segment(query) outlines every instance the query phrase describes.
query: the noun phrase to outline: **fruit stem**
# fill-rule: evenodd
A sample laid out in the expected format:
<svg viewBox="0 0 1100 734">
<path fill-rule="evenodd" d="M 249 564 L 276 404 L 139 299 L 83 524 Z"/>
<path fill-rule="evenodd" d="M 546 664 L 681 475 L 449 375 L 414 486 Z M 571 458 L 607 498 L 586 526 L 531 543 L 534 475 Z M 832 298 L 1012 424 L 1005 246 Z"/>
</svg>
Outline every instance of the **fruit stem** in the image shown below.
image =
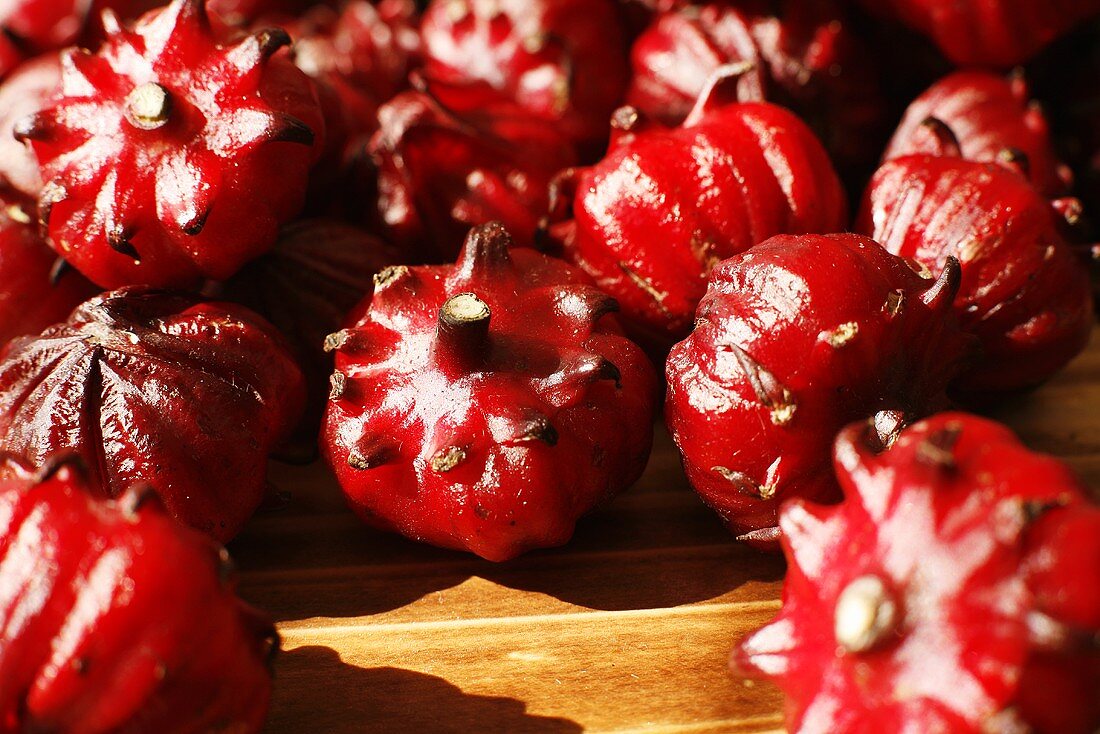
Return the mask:
<svg viewBox="0 0 1100 734">
<path fill-rule="evenodd" d="M 488 351 L 489 324 L 492 315 L 488 305 L 474 293 L 464 292 L 450 297 L 440 309 L 434 351 L 437 361 L 451 362 L 455 366 L 461 368 L 468 367 L 480 361 Z"/>
<path fill-rule="evenodd" d="M 144 130 L 153 130 L 161 127 L 168 122 L 172 105 L 172 100 L 168 90 L 156 83 L 150 82 L 141 85 L 132 90 L 127 99 L 127 115 L 130 122 L 137 127 Z"/>
</svg>

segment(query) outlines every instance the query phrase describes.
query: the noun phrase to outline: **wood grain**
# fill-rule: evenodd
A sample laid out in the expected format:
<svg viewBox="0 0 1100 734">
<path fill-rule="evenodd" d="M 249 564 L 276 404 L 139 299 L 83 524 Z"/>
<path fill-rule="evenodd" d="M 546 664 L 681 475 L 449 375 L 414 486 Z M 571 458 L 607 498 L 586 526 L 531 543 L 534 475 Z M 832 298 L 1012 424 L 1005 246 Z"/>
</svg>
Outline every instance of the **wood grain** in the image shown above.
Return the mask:
<svg viewBox="0 0 1100 734">
<path fill-rule="evenodd" d="M 640 484 L 582 522 L 573 542 L 565 548 L 535 553 L 506 564 L 490 564 L 462 554 L 426 547 L 365 528 L 345 509 L 339 491 L 322 466 L 295 468 L 273 465 L 271 481 L 290 496 L 284 508 L 260 515 L 230 548 L 241 570 L 241 594 L 276 617 L 284 640 L 268 729 L 271 734 L 378 732 L 659 732 L 663 734 L 781 731 L 782 698 L 773 686 L 739 679 L 727 671 L 726 657 L 735 640 L 770 619 L 778 608 L 783 562 L 736 545 L 687 486 L 668 435 L 659 429 L 653 458 Z M 1032 447 L 1064 457 L 1095 489 L 1100 483 L 1100 340 L 1095 335 L 1090 349 L 1049 385 L 982 410 L 1014 427 Z"/>
</svg>

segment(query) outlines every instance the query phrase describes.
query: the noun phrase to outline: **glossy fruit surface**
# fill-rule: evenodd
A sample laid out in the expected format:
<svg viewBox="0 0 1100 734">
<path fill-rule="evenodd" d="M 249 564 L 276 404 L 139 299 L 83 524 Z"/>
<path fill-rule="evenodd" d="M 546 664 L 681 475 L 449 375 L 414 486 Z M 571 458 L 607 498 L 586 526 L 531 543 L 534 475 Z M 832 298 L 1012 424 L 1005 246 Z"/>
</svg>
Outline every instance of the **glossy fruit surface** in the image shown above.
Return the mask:
<svg viewBox="0 0 1100 734">
<path fill-rule="evenodd" d="M 783 545 L 790 564 L 779 618 L 749 638 L 733 655 L 738 668 L 770 677 L 787 693 L 787 731 L 843 734 L 894 731 L 967 733 L 1033 731 L 1039 734 L 1087 734 L 1100 724 L 1095 692 L 1100 685 L 1100 653 L 1095 646 L 1097 603 L 1091 578 L 1074 575 L 1074 566 L 1062 566 L 1063 591 L 1089 607 L 1086 619 L 1063 616 L 1032 568 L 1040 559 L 1076 553 L 1066 544 L 1081 522 L 1096 530 L 1096 508 L 1084 504 L 1085 488 L 1062 462 L 1028 451 L 1004 426 L 966 414 L 950 413 L 935 416 L 906 429 L 892 447 L 880 454 L 868 441 L 869 426 L 863 422 L 843 430 L 835 445 L 836 469 L 846 497 L 838 507 L 822 507 L 795 500 L 782 510 Z M 1097 568 L 1095 548 L 1080 548 L 1091 553 L 1091 572 Z"/>
<path fill-rule="evenodd" d="M 209 20 L 200 0 L 177 0 L 144 16 L 130 29 L 108 19 L 108 39 L 95 55 L 72 49 L 63 55 L 61 88 L 52 105 L 16 124 L 16 134 L 34 149 L 46 184 L 39 197 L 39 212 L 55 249 L 92 280 L 107 288 L 123 285 L 191 286 L 203 278 L 223 279 L 274 244 L 278 225 L 296 215 L 304 195 L 307 171 L 323 135 L 319 104 L 306 76 L 275 52 L 290 40 L 282 30 L 263 31 L 242 38 Z"/>
<path fill-rule="evenodd" d="M 113 501 L 98 498 L 79 466 L 55 457 L 35 473 L 6 457 L 0 460 L 0 669 L 0 730 L 7 732 L 69 732 L 73 734 L 139 733 L 153 731 L 207 731 L 260 732 L 271 692 L 270 657 L 279 643 L 272 623 L 236 597 L 228 554 L 215 542 L 171 520 L 155 497 L 136 486 Z"/>
<path fill-rule="evenodd" d="M 95 287 L 70 268 L 59 267 L 56 254 L 49 248 L 41 237 L 31 215 L 32 207 L 26 200 L 0 190 L 0 351 L 13 338 L 37 333 L 49 326 L 65 320 L 76 306 L 97 292 Z"/>
<path fill-rule="evenodd" d="M 323 448 L 353 509 L 369 524 L 440 546 L 469 550 L 489 560 L 504 561 L 532 548 L 561 545 L 570 539 L 577 518 L 637 480 L 650 451 L 656 382 L 652 367 L 640 349 L 621 335 L 611 315 L 615 302 L 593 287 L 581 271 L 529 249 L 515 248 L 499 223 L 474 228 L 454 266 L 391 267 L 378 274 L 373 298 L 354 313 L 351 326 L 331 336 L 326 346 L 337 354 Z"/>
<path fill-rule="evenodd" d="M 12 188 L 28 198 L 37 199 L 42 187 L 42 181 L 37 161 L 29 147 L 15 138 L 14 129 L 18 122 L 47 104 L 60 83 L 61 75 L 60 55 L 52 52 L 22 63 L 17 70 L 0 84 L 0 188 Z"/>
<path fill-rule="evenodd" d="M 135 482 L 149 481 L 175 517 L 223 542 L 234 536 L 263 499 L 268 454 L 289 432 L 300 416 L 305 395 L 302 374 L 273 328 L 248 309 L 230 304 L 199 301 L 192 297 L 135 288 L 104 294 L 81 305 L 66 322 L 49 328 L 40 335 L 13 340 L 0 367 L 0 449 L 38 463 L 57 452 L 70 450 L 82 457 L 107 497 L 117 497 Z"/>
<path fill-rule="evenodd" d="M 666 419 L 693 487 L 741 540 L 772 549 L 777 538 L 776 515 L 781 503 L 794 497 L 832 500 L 838 493 L 828 454 L 837 431 L 851 421 L 879 413 L 884 442 L 902 424 L 934 409 L 968 345 L 959 335 L 950 311 L 958 276 L 957 267 L 936 281 L 924 278 L 869 239 L 855 235 L 776 236 L 718 265 L 711 274 L 707 294 L 699 305 L 694 332 L 671 350 L 666 366 Z"/>
<path fill-rule="evenodd" d="M 1075 27 L 1078 23 L 1100 13 L 1100 1 L 1090 0 L 864 0 L 864 4 L 871 10 L 897 19 L 931 38 L 946 56 L 957 65 L 1008 68 L 1027 61 L 1052 41 Z"/>
<path fill-rule="evenodd" d="M 685 5 L 657 16 L 631 47 L 632 77 L 626 100 L 642 113 L 667 125 L 680 124 L 690 112 L 710 76 L 722 66 L 733 63 L 752 63 L 745 80 L 757 95 L 795 110 L 811 126 L 840 164 L 872 163 L 879 151 L 875 145 L 884 111 L 875 67 L 835 6 L 826 0 L 789 0 L 779 3 L 758 2 Z"/>
<path fill-rule="evenodd" d="M 575 163 L 573 145 L 551 126 L 514 105 L 506 115 L 499 108 L 493 112 L 461 117 L 424 92 L 414 91 L 401 94 L 382 107 L 378 116 L 380 127 L 370 142 L 370 152 L 377 165 L 378 207 L 387 236 L 415 257 L 433 261 L 450 261 L 456 256 L 470 227 L 500 220 L 521 245 L 532 246 L 540 220 L 548 213 L 550 180 L 561 170 Z"/>
<path fill-rule="evenodd" d="M 779 233 L 834 232 L 844 230 L 847 218 L 844 192 L 822 146 L 805 124 L 784 108 L 762 102 L 724 103 L 714 87 L 684 124 L 674 130 L 648 126 L 636 111 L 626 107 L 617 114 L 618 133 L 607 156 L 597 164 L 574 174 L 573 220 L 556 228 L 568 258 L 592 275 L 600 288 L 620 301 L 627 325 L 665 347 L 689 331 L 709 272 L 716 263 Z"/>
<path fill-rule="evenodd" d="M 608 119 L 622 98 L 628 75 L 626 50 L 617 9 L 613 0 L 432 0 L 425 13 L 421 24 L 425 69 L 433 90 L 450 106 L 464 113 L 513 103 L 554 126 L 579 145 L 606 139 Z"/>
<path fill-rule="evenodd" d="M 959 382 L 968 391 L 993 392 L 1030 387 L 1047 379 L 1084 348 L 1092 327 L 1093 313 L 1087 270 L 1060 234 L 1065 215 L 1039 194 L 1021 174 L 997 164 L 979 163 L 943 155 L 911 155 L 887 162 L 877 171 L 866 193 L 858 227 L 896 255 L 913 259 L 937 275 L 948 257 L 955 257 L 962 266 L 962 283 L 954 307 L 962 327 L 980 338 L 983 356 Z"/>
<path fill-rule="evenodd" d="M 1024 172 L 1039 190 L 1050 197 L 1066 193 L 1073 181 L 1068 168 L 1057 160 L 1046 117 L 1039 105 L 1030 98 L 1027 84 L 1021 73 L 1006 77 L 985 71 L 959 71 L 940 79 L 910 104 L 883 157 L 888 160 L 918 153 L 939 154 L 943 143 L 936 139 L 940 132 L 926 128 L 937 120 L 947 126 L 952 135 L 962 157 L 980 162 L 1003 162 L 1012 167 L 1024 166 Z"/>
</svg>

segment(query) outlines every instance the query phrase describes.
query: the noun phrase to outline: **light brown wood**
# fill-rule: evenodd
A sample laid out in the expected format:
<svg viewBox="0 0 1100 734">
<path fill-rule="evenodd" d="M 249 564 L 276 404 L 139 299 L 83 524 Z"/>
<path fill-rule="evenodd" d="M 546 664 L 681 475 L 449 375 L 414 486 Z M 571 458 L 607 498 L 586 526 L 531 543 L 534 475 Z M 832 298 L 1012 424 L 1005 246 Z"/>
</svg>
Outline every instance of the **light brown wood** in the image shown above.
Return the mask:
<svg viewBox="0 0 1100 734">
<path fill-rule="evenodd" d="M 572 544 L 499 565 L 405 541 L 363 527 L 344 507 L 339 491 L 322 467 L 273 468 L 272 481 L 291 496 L 285 508 L 258 516 L 231 548 L 241 570 L 241 594 L 275 616 L 284 639 L 268 730 L 272 734 L 376 732 L 659 732 L 663 734 L 781 731 L 782 698 L 772 685 L 742 681 L 728 672 L 726 658 L 733 641 L 770 619 L 778 608 L 783 562 L 736 545 L 687 486 L 668 435 L 659 430 L 653 458 L 640 484 L 582 522 Z M 1065 457 L 1094 488 L 1100 485 L 1100 337 L 1060 376 L 1036 392 L 1006 400 L 985 412 L 1013 426 L 1032 447 Z"/>
</svg>

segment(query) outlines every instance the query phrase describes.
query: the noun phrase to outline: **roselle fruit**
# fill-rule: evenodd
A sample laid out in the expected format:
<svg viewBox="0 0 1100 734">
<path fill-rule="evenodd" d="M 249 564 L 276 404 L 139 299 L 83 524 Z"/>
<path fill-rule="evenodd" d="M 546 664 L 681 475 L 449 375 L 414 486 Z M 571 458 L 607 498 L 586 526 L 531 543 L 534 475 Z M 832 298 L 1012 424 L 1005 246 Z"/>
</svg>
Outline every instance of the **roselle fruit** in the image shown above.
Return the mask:
<svg viewBox="0 0 1100 734">
<path fill-rule="evenodd" d="M 532 246 L 540 221 L 548 214 L 550 182 L 558 172 L 576 163 L 573 145 L 551 126 L 514 105 L 506 115 L 498 111 L 461 118 L 430 95 L 418 90 L 398 95 L 378 112 L 379 129 L 370 142 L 369 150 L 377 171 L 378 209 L 387 237 L 415 256 L 432 261 L 453 261 L 470 227 L 500 220 L 521 245 Z"/>
<path fill-rule="evenodd" d="M 300 220 L 284 228 L 273 251 L 249 264 L 219 291 L 219 296 L 244 304 L 271 322 L 286 339 L 305 375 L 308 398 L 306 415 L 298 435 L 301 442 L 313 445 L 328 396 L 328 377 L 333 371 L 333 356 L 323 350 L 325 337 L 341 328 L 353 307 L 372 294 L 374 276 L 386 266 L 400 261 L 400 253 L 393 247 L 360 229 L 333 220 Z"/>
<path fill-rule="evenodd" d="M 188 287 L 204 278 L 223 279 L 274 244 L 279 224 L 293 218 L 302 204 L 309 169 L 324 136 L 319 105 L 308 78 L 277 51 L 290 41 L 282 30 L 266 30 L 242 37 L 209 20 L 201 0 L 177 0 L 144 16 L 130 29 L 105 16 L 108 39 L 95 55 L 74 49 L 64 53 L 61 88 L 51 106 L 17 123 L 16 136 L 29 142 L 38 159 L 45 185 L 39 197 L 39 213 L 55 250 L 92 280 L 104 287 L 138 284 Z"/>
<path fill-rule="evenodd" d="M 1095 641 L 1100 628 L 1100 603 L 1093 580 L 1100 565 L 1097 538 L 1100 510 L 1085 501 L 1086 488 L 1056 459 L 1027 451 L 1004 426 L 966 414 L 948 412 L 911 426 L 883 453 L 865 423 L 849 427 L 836 439 L 836 470 L 846 498 L 838 507 L 824 507 L 797 500 L 784 506 L 780 519 L 789 566 L 780 616 L 734 651 L 736 668 L 773 679 L 787 694 L 787 730 L 793 733 L 920 732 L 1035 732 L 1039 734 L 1090 734 L 1100 725 L 1100 654 Z"/>
<path fill-rule="evenodd" d="M 606 140 L 608 119 L 621 100 L 628 80 L 627 49 L 615 0 L 499 0 L 487 3 L 476 0 L 432 0 L 424 13 L 421 26 L 425 73 L 435 94 L 461 114 L 517 105 L 562 132 L 577 144 L 591 149 Z"/>
<path fill-rule="evenodd" d="M 710 270 L 716 263 L 779 233 L 837 232 L 846 228 L 846 197 L 824 150 L 807 126 L 788 110 L 765 102 L 725 102 L 731 85 L 739 82 L 732 71 L 722 70 L 683 125 L 672 130 L 649 124 L 631 107 L 616 112 L 616 134 L 608 155 L 593 167 L 576 171 L 566 183 L 574 189 L 571 221 L 553 226 L 568 258 L 590 274 L 600 288 L 620 301 L 626 324 L 652 344 L 666 348 L 689 331 Z"/>
<path fill-rule="evenodd" d="M 668 125 L 679 125 L 690 112 L 710 76 L 720 67 L 733 63 L 752 64 L 743 77 L 756 95 L 791 108 L 807 121 L 842 168 L 872 165 L 880 149 L 884 107 L 877 74 L 865 50 L 850 30 L 842 13 L 829 0 L 786 0 L 780 3 L 762 2 L 685 5 L 657 16 L 631 48 L 632 77 L 626 101 L 646 116 Z"/>
<path fill-rule="evenodd" d="M 1057 159 L 1046 117 L 1041 107 L 1030 98 L 1027 82 L 1020 72 L 1007 77 L 984 71 L 973 70 L 955 72 L 939 80 L 910 104 L 883 157 L 887 160 L 918 153 L 939 154 L 943 148 L 944 124 L 953 137 L 948 146 L 956 145 L 964 159 L 985 162 L 1001 162 L 1018 169 L 1023 161 L 1024 171 L 1039 191 L 1051 197 L 1065 194 L 1072 184 L 1072 174 L 1067 166 Z"/>
<path fill-rule="evenodd" d="M 337 354 L 322 446 L 353 510 L 368 524 L 439 546 L 467 550 L 489 560 L 503 561 L 535 548 L 567 543 L 580 516 L 634 482 L 644 469 L 651 445 L 656 376 L 641 349 L 621 335 L 612 315 L 616 302 L 595 288 L 584 274 L 562 262 L 526 248 L 516 248 L 499 222 L 472 229 L 456 265 L 387 268 L 378 274 L 372 299 L 355 310 L 349 327 L 330 336 L 325 346 Z"/>
<path fill-rule="evenodd" d="M 68 321 L 10 343 L 0 366 L 0 449 L 39 464 L 58 451 L 73 451 L 85 460 L 97 486 L 107 497 L 117 497 L 135 482 L 150 482 L 173 516 L 223 542 L 234 537 L 264 497 L 267 457 L 299 420 L 304 400 L 303 375 L 272 326 L 244 307 L 135 287 L 97 296 L 75 310 Z"/>
<path fill-rule="evenodd" d="M 208 538 L 173 521 L 153 495 L 138 484 L 113 501 L 99 498 L 88 477 L 71 457 L 54 457 L 34 473 L 9 457 L 0 460 L 0 645 L 0 729 L 6 732 L 69 732 L 73 734 L 136 734 L 153 731 L 207 731 L 260 732 L 271 693 L 270 659 L 279 642 L 272 622 L 237 598 L 232 570 L 226 551 Z"/>
<path fill-rule="evenodd" d="M 47 104 L 60 83 L 61 75 L 60 55 L 51 52 L 27 61 L 0 84 L 0 188 L 10 188 L 27 197 L 37 199 L 43 184 L 36 159 L 29 147 L 15 138 L 14 131 L 16 123 Z"/>
<path fill-rule="evenodd" d="M 957 65 L 1008 68 L 1027 61 L 1051 42 L 1087 19 L 1100 13 L 1100 0 L 863 0 L 868 9 L 900 21 L 931 38 L 945 55 Z"/>
<path fill-rule="evenodd" d="M 836 432 L 851 421 L 877 414 L 883 442 L 888 442 L 899 426 L 936 409 L 971 344 L 960 335 L 950 310 L 959 278 L 957 263 L 947 266 L 936 281 L 923 277 L 871 240 L 854 234 L 776 236 L 716 266 L 698 310 L 694 332 L 671 350 L 666 365 L 666 420 L 692 486 L 739 539 L 766 550 L 776 547 L 778 506 L 794 497 L 828 501 L 839 494 L 830 463 L 830 449 Z"/>
<path fill-rule="evenodd" d="M 1080 258 L 1061 235 L 1067 214 L 1072 220 L 1078 207 L 1074 200 L 1049 201 L 1036 191 L 1022 173 L 997 164 L 963 160 L 955 147 L 947 144 L 940 155 L 907 155 L 885 163 L 874 176 L 865 195 L 857 229 L 871 236 L 894 254 L 914 260 L 937 275 L 948 257 L 960 262 L 963 280 L 953 307 L 963 329 L 977 336 L 983 348 L 981 357 L 957 382 L 960 389 L 970 392 L 1002 392 L 1031 387 L 1049 378 L 1085 347 L 1092 327 L 1093 313 L 1088 273 Z"/>
<path fill-rule="evenodd" d="M 33 209 L 30 202 L 0 189 L 0 351 L 12 338 L 37 333 L 56 322 L 64 321 L 75 307 L 96 293 L 96 288 L 77 273 L 58 261 L 57 257 L 41 237 L 31 215 Z"/>
</svg>

